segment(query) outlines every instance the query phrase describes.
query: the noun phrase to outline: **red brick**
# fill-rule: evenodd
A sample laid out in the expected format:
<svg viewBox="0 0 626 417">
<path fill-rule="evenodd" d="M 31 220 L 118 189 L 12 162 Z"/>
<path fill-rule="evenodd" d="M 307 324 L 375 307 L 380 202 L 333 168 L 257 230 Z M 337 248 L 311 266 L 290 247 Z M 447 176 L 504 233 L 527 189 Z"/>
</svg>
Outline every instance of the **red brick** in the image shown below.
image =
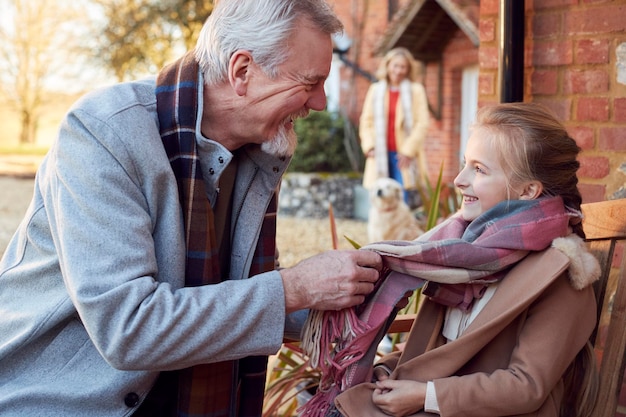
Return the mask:
<svg viewBox="0 0 626 417">
<path fill-rule="evenodd" d="M 479 77 L 479 94 L 482 96 L 490 96 L 495 94 L 495 83 L 496 78 L 494 73 L 486 73 L 480 72 Z"/>
<path fill-rule="evenodd" d="M 562 23 L 562 18 L 560 13 L 544 13 L 542 14 L 537 14 L 534 18 L 532 22 L 532 30 L 533 38 L 537 39 L 540 38 L 553 37 L 561 33 Z"/>
<path fill-rule="evenodd" d="M 578 64 L 592 64 L 609 63 L 609 41 L 605 39 L 597 40 L 599 39 L 588 39 L 584 40 L 581 40 L 575 43 L 575 62 Z"/>
<path fill-rule="evenodd" d="M 556 70 L 537 70 L 532 73 L 531 80 L 531 87 L 532 85 L 531 94 L 537 94 L 552 95 L 556 94 L 558 89 L 558 85 L 557 78 L 558 74 Z"/>
<path fill-rule="evenodd" d="M 500 1 L 498 0 L 481 0 L 480 3 L 480 14 L 483 15 L 498 15 L 500 6 Z"/>
<path fill-rule="evenodd" d="M 533 2 L 534 6 L 537 10 L 542 9 L 552 8 L 565 6 L 577 4 L 578 0 L 540 0 L 542 1 L 537 1 Z"/>
<path fill-rule="evenodd" d="M 574 94 L 601 93 L 609 91 L 609 78 L 608 73 L 604 70 L 590 70 L 586 71 L 582 70 L 567 70 L 564 75 L 564 81 L 563 90 L 564 94 Z"/>
<path fill-rule="evenodd" d="M 479 34 L 480 42 L 490 42 L 495 40 L 495 34 L 496 32 L 495 27 L 496 25 L 493 19 L 481 19 L 479 25 Z"/>
<path fill-rule="evenodd" d="M 578 99 L 576 118 L 579 121 L 607 121 L 609 118 L 609 98 L 603 98 L 591 97 L 587 98 L 583 97 Z"/>
<path fill-rule="evenodd" d="M 577 126 L 575 127 L 568 127 L 567 130 L 570 135 L 576 142 L 581 149 L 585 150 L 589 150 L 593 149 L 594 145 L 594 129 L 589 127 L 583 126 Z"/>
<path fill-rule="evenodd" d="M 610 168 L 609 159 L 605 157 L 583 157 L 585 156 L 579 158 L 580 166 L 578 173 L 578 177 L 585 177 L 589 178 L 598 179 L 605 178 L 610 172 Z"/>
<path fill-rule="evenodd" d="M 579 183 L 578 188 L 581 194 L 583 203 L 590 203 L 597 202 L 605 200 L 606 186 L 601 184 L 591 184 Z"/>
<path fill-rule="evenodd" d="M 533 64 L 537 66 L 564 65 L 571 64 L 573 59 L 572 54 L 572 41 L 555 41 L 553 42 L 535 42 L 533 54 Z"/>
<path fill-rule="evenodd" d="M 626 152 L 626 127 L 606 127 L 599 130 L 598 146 L 598 150 L 603 151 L 611 151 Z"/>
<path fill-rule="evenodd" d="M 494 69 L 498 67 L 498 47 L 482 46 L 479 50 L 479 65 L 481 70 L 489 68 L 490 69 Z"/>
<path fill-rule="evenodd" d="M 569 11 L 564 16 L 564 28 L 565 32 L 571 35 L 587 33 L 592 34 L 618 32 L 623 32 L 626 27 L 626 22 L 624 16 L 626 16 L 626 5 L 620 4 L 613 6 L 608 6 L 589 8 L 581 8 Z"/>
<path fill-rule="evenodd" d="M 613 120 L 616 122 L 626 122 L 626 98 L 615 98 L 613 104 L 614 109 Z"/>
<path fill-rule="evenodd" d="M 571 120 L 571 111 L 572 103 L 571 99 L 538 99 L 534 100 L 544 105 L 554 112 L 557 118 L 562 121 L 566 121 Z"/>
</svg>

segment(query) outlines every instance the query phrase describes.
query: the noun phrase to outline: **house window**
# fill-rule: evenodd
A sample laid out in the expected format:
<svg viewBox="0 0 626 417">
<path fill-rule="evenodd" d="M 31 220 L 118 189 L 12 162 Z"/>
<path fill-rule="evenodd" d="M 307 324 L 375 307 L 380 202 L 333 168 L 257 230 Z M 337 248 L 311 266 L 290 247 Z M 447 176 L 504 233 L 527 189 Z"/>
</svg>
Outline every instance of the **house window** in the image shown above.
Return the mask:
<svg viewBox="0 0 626 417">
<path fill-rule="evenodd" d="M 467 142 L 470 134 L 469 129 L 474 120 L 477 111 L 478 95 L 478 77 L 479 71 L 477 65 L 473 65 L 464 68 L 462 73 L 461 98 L 460 142 L 459 153 L 459 166 L 462 166 L 462 162 L 465 152 Z"/>
<path fill-rule="evenodd" d="M 341 77 L 340 70 L 343 64 L 339 58 L 338 54 L 333 54 L 333 58 L 329 75 L 324 84 L 324 88 L 327 100 L 327 105 L 326 109 L 331 112 L 339 112 L 340 94 L 340 89 Z"/>
</svg>

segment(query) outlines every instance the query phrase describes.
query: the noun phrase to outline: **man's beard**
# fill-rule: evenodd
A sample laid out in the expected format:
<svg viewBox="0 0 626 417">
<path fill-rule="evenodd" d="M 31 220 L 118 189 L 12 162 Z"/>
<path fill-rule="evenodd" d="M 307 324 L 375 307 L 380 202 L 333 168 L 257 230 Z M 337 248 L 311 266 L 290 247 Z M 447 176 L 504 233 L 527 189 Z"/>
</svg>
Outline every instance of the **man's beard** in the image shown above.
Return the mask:
<svg viewBox="0 0 626 417">
<path fill-rule="evenodd" d="M 294 155 L 297 144 L 297 137 L 295 132 L 293 129 L 287 130 L 282 124 L 275 136 L 271 139 L 262 143 L 261 148 L 262 151 L 275 156 L 281 157 Z"/>
<path fill-rule="evenodd" d="M 291 116 L 292 124 L 292 128 L 288 131 L 283 124 L 280 125 L 277 134 L 271 139 L 262 143 L 261 146 L 261 150 L 269 154 L 280 157 L 291 156 L 294 154 L 298 140 L 294 128 L 296 119 L 303 118 L 308 116 L 308 110 L 301 110 L 300 112 L 295 113 Z"/>
</svg>

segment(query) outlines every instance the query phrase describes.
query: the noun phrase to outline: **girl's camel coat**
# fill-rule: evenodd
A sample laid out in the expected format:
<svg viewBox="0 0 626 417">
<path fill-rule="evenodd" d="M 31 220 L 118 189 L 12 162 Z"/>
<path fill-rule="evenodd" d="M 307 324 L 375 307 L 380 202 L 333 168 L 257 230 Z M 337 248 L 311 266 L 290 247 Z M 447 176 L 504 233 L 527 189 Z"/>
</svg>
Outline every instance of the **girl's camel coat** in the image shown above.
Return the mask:
<svg viewBox="0 0 626 417">
<path fill-rule="evenodd" d="M 384 363 L 394 370 L 390 378 L 434 382 L 442 416 L 480 417 L 514 415 L 558 417 L 563 390 L 561 376 L 588 339 L 596 323 L 596 303 L 592 287 L 587 284 L 581 291 L 573 289 L 566 271 L 569 264 L 569 258 L 555 248 L 530 255 L 517 265 L 500 284 L 494 296 L 459 339 L 445 345 L 440 333 L 446 307 L 426 300 L 412 329 L 403 354 L 393 353 L 384 358 Z M 365 383 L 343 392 L 335 401 L 339 409 L 347 417 L 385 416 L 371 401 L 373 384 Z M 414 415 L 426 416 L 431 414 L 423 412 Z"/>
</svg>

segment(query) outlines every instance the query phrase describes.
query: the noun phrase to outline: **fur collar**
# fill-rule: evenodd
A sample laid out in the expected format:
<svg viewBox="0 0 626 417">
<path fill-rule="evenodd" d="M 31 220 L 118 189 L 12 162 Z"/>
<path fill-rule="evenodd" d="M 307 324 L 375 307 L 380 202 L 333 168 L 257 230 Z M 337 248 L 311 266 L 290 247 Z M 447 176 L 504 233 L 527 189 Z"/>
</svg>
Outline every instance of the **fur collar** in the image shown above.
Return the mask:
<svg viewBox="0 0 626 417">
<path fill-rule="evenodd" d="M 568 236 L 554 239 L 552 243 L 552 247 L 558 250 L 567 256 L 570 260 L 570 264 L 568 270 L 568 276 L 571 284 L 574 289 L 580 290 L 590 285 L 594 282 L 599 279 L 601 273 L 601 269 L 598 261 L 594 255 L 590 253 L 583 239 L 574 233 Z"/>
</svg>

